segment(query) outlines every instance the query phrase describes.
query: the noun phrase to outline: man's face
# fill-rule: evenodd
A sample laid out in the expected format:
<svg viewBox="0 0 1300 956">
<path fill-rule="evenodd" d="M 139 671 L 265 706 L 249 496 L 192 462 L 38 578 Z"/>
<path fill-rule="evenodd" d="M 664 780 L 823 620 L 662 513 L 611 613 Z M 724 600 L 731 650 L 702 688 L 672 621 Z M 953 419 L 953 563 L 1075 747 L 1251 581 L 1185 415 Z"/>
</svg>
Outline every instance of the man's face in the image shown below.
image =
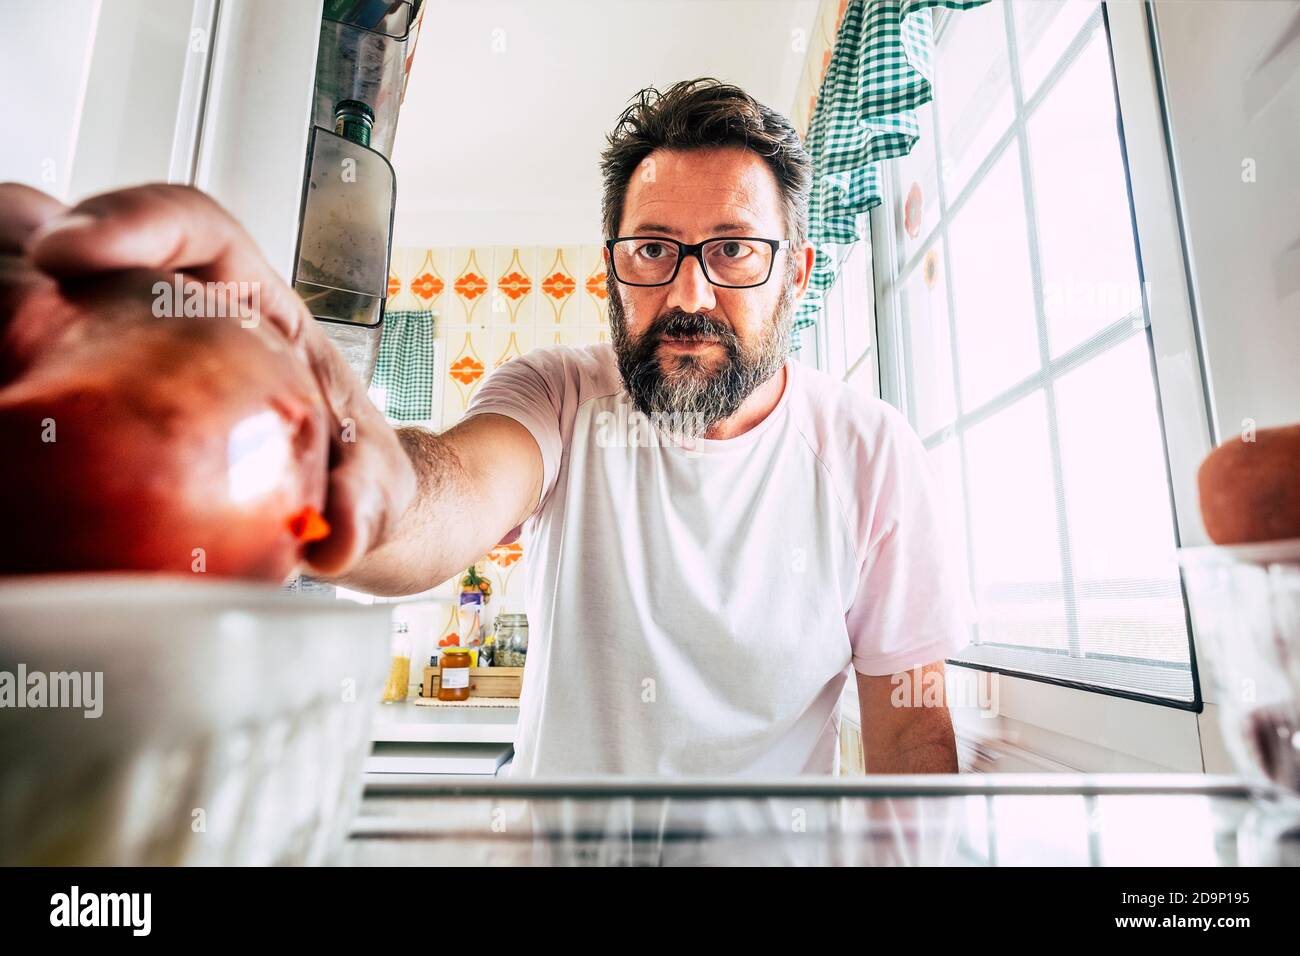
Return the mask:
<svg viewBox="0 0 1300 956">
<path fill-rule="evenodd" d="M 711 285 L 695 257 L 685 257 L 674 280 L 666 286 L 636 287 L 616 282 L 608 261 L 611 331 L 620 371 L 636 408 L 646 415 L 667 415 L 683 438 L 698 437 L 710 426 L 734 413 L 751 392 L 779 370 L 787 357 L 793 306 L 806 285 L 812 248 L 777 250 L 768 282 L 755 288 L 731 289 Z M 643 161 L 628 182 L 618 237 L 657 236 L 692 243 L 715 237 L 742 236 L 781 239 L 788 237 L 779 186 L 774 174 L 759 155 L 741 148 L 713 148 L 688 151 L 656 150 Z"/>
</svg>

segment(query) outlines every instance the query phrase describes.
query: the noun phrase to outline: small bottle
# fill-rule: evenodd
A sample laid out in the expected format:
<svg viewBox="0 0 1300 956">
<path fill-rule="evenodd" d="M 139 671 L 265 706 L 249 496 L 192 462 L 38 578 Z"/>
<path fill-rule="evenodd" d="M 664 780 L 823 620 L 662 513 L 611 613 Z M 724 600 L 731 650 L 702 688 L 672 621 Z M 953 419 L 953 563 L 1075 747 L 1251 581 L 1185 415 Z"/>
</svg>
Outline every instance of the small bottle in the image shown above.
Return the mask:
<svg viewBox="0 0 1300 956">
<path fill-rule="evenodd" d="M 369 148 L 374 119 L 374 112 L 366 103 L 356 100 L 342 100 L 335 107 L 335 133 L 350 141 Z"/>
<path fill-rule="evenodd" d="M 389 676 L 383 691 L 382 702 L 387 703 L 404 701 L 408 694 L 410 675 L 411 645 L 409 633 L 409 625 L 405 622 L 394 622 L 392 637 L 392 657 Z"/>
<path fill-rule="evenodd" d="M 470 697 L 470 682 L 471 654 L 468 648 L 456 647 L 448 647 L 443 649 L 440 655 L 440 684 L 437 699 L 444 701 L 464 701 Z"/>
</svg>

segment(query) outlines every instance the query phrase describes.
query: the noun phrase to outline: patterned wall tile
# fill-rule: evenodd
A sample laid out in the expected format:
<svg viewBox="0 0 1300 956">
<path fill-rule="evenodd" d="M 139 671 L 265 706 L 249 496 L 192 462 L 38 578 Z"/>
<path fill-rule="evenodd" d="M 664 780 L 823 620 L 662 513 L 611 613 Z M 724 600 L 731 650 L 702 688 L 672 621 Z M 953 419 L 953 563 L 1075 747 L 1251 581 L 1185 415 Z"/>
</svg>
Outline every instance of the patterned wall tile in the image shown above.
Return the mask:
<svg viewBox="0 0 1300 956">
<path fill-rule="evenodd" d="M 603 254 L 603 247 L 596 245 L 583 245 L 579 250 L 581 288 L 579 316 L 580 324 L 597 326 L 605 323 L 608 307 L 608 296 L 606 282 L 606 269 Z"/>
<path fill-rule="evenodd" d="M 489 369 L 488 333 L 484 330 L 468 329 L 462 331 L 450 329 L 446 341 L 448 361 L 447 374 L 444 380 L 444 402 L 443 419 L 444 423 L 451 419 L 458 420 Z"/>
<path fill-rule="evenodd" d="M 442 384 L 446 381 L 447 371 L 447 340 L 438 334 L 440 330 L 435 326 L 433 391 L 430 424 L 439 432 L 449 426 L 445 422 L 444 406 L 445 390 Z"/>
<path fill-rule="evenodd" d="M 450 250 L 454 275 L 451 281 L 451 303 L 447 310 L 447 320 L 454 325 L 467 325 L 484 323 L 490 310 L 489 277 L 493 261 L 490 248 L 460 249 Z"/>
<path fill-rule="evenodd" d="M 426 248 L 418 251 L 422 253 L 409 259 L 413 266 L 405 284 L 418 308 L 435 310 L 441 316 L 445 314 L 447 288 L 448 284 L 445 258 L 440 262 L 435 249 Z"/>
<path fill-rule="evenodd" d="M 546 344 L 559 344 L 569 346 L 579 346 L 589 344 L 590 341 L 586 327 L 576 325 L 563 325 L 544 333 L 551 337 Z M 539 340 L 543 333 L 539 329 Z"/>
<path fill-rule="evenodd" d="M 531 327 L 534 320 L 537 300 L 540 293 L 540 281 L 538 277 L 536 249 L 531 247 L 506 247 L 495 248 L 493 270 L 494 290 L 491 325 L 495 327 L 507 322 L 512 327 L 526 326 Z"/>
<path fill-rule="evenodd" d="M 484 567 L 493 584 L 494 602 L 499 595 L 503 603 L 508 597 L 522 609 L 525 574 L 519 573 L 524 566 L 525 547 L 521 541 L 517 540 L 508 545 L 499 545 L 488 552 L 484 561 Z M 511 590 L 517 579 L 519 585 Z M 503 605 L 498 603 L 498 612 Z"/>
<path fill-rule="evenodd" d="M 559 247 L 544 247 L 539 250 L 539 264 L 542 277 L 540 289 L 545 306 L 538 309 L 537 322 L 539 329 L 546 326 L 576 326 L 579 322 L 579 300 L 583 294 L 579 272 L 580 267 L 578 247 L 574 246 Z"/>
<path fill-rule="evenodd" d="M 578 338 L 582 344 L 607 343 L 610 339 L 607 326 L 598 326 L 583 324 L 578 328 Z"/>
<path fill-rule="evenodd" d="M 393 250 L 390 260 L 390 270 L 386 308 L 390 310 L 413 310 L 421 308 L 422 304 L 411 290 L 411 280 L 416 273 L 424 250 L 411 247 L 403 247 Z"/>
<path fill-rule="evenodd" d="M 488 365 L 489 371 L 511 359 L 527 353 L 534 348 L 536 332 L 532 327 L 522 328 L 514 328 L 497 326 L 489 330 L 489 358 Z"/>
<path fill-rule="evenodd" d="M 441 647 L 458 643 L 459 633 L 459 616 L 457 612 L 458 589 L 453 589 L 457 595 L 447 607 L 446 616 L 443 620 L 437 643 Z M 452 640 L 453 636 L 457 640 Z"/>
</svg>

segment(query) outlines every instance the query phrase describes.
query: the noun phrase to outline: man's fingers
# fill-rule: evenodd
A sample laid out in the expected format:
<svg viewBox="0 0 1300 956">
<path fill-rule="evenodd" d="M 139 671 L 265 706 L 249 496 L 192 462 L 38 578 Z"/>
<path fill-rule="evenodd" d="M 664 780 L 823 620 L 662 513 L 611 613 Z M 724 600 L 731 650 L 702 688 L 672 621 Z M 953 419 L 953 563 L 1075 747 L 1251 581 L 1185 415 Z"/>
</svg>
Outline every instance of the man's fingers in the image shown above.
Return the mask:
<svg viewBox="0 0 1300 956">
<path fill-rule="evenodd" d="M 335 440 L 334 451 L 337 459 L 330 471 L 325 516 L 331 527 L 329 537 L 309 547 L 305 557 L 311 571 L 324 576 L 337 576 L 351 569 L 371 550 L 385 542 L 415 496 L 416 482 L 414 469 L 397 435 L 377 413 L 373 416 L 363 414 L 361 423 L 349 419 L 341 423 L 340 440 Z"/>
<path fill-rule="evenodd" d="M 375 541 L 381 497 L 372 475 L 368 482 L 364 473 L 364 456 L 353 450 L 349 457 L 331 470 L 327 489 L 325 518 L 331 527 L 328 537 L 310 546 L 305 556 L 310 571 L 327 577 L 342 574 L 359 562 L 370 549 Z"/>
<path fill-rule="evenodd" d="M 230 272 L 256 272 L 256 263 L 238 261 L 253 257 L 235 244 L 237 225 L 217 204 L 198 191 L 182 186 L 149 185 L 105 193 L 85 200 L 70 208 L 66 216 L 50 222 L 31 239 L 29 250 L 37 264 L 52 275 L 71 276 L 133 268 L 182 271 L 226 267 Z"/>
<path fill-rule="evenodd" d="M 288 284 L 271 268 L 244 229 L 210 197 L 190 187 L 157 184 L 121 190 L 92 197 L 43 222 L 27 239 L 26 249 L 35 265 L 55 278 L 75 278 L 110 271 L 139 268 L 165 272 L 183 272 L 205 281 L 255 283 L 262 312 L 289 339 L 296 342 L 308 312 Z"/>
<path fill-rule="evenodd" d="M 17 183 L 0 183 L 0 254 L 16 256 L 22 254 L 31 235 L 46 222 L 65 212 L 67 208 L 62 202 L 36 189 Z"/>
</svg>

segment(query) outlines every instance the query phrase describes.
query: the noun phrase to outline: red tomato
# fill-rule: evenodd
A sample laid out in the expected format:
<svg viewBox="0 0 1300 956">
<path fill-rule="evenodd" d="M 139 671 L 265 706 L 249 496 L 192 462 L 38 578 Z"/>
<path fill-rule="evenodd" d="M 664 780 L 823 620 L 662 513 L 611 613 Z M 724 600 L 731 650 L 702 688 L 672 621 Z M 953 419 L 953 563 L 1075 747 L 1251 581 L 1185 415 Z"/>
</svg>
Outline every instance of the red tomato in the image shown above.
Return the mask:
<svg viewBox="0 0 1300 956">
<path fill-rule="evenodd" d="M 68 294 L 49 284 L 27 299 L 0 332 L 0 367 L 9 378 L 0 382 L 0 445 L 9 461 L 0 478 L 0 574 L 122 570 L 162 571 L 281 581 L 297 566 L 305 542 L 323 534 L 315 519 L 324 508 L 329 444 L 327 414 L 311 372 L 270 329 L 242 327 L 237 318 L 154 318 L 138 277 Z"/>
</svg>

